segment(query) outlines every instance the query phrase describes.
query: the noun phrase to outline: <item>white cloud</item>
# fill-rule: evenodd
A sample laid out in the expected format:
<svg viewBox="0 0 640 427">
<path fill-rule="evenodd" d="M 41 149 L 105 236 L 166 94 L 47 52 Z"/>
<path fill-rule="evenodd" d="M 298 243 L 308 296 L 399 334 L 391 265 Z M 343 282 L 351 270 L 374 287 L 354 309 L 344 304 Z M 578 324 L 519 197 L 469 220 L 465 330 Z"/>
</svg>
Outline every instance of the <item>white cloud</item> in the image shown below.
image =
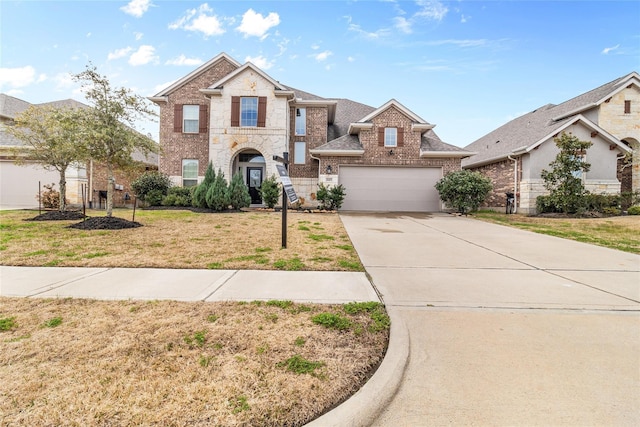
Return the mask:
<svg viewBox="0 0 640 427">
<path fill-rule="evenodd" d="M 197 9 L 188 9 L 183 16 L 169 25 L 169 29 L 183 29 L 187 31 L 200 32 L 206 37 L 220 35 L 225 32 L 217 16 L 213 14 L 213 10 L 206 2 Z"/>
<path fill-rule="evenodd" d="M 117 49 L 113 52 L 109 52 L 107 60 L 108 58 L 109 62 L 111 60 L 118 59 L 126 56 L 134 49 L 131 47 L 127 47 L 125 48 Z"/>
<path fill-rule="evenodd" d="M 248 9 L 243 15 L 241 24 L 236 29 L 245 35 L 243 37 L 255 36 L 260 38 L 261 40 L 267 37 L 269 29 L 280 24 L 280 19 L 278 14 L 273 12 L 270 13 L 265 17 L 259 13 L 257 13 L 252 9 Z"/>
<path fill-rule="evenodd" d="M 355 62 L 355 58 L 353 56 L 349 56 L 347 59 L 348 62 Z"/>
<path fill-rule="evenodd" d="M 333 54 L 332 52 L 327 50 L 314 55 L 312 55 L 316 60 L 317 61 L 322 62 L 320 61 L 325 61 L 327 58 Z"/>
<path fill-rule="evenodd" d="M 134 32 L 134 36 L 136 41 L 138 41 L 142 39 L 143 35 L 143 33 L 138 32 Z"/>
<path fill-rule="evenodd" d="M 408 20 L 403 17 L 398 16 L 393 18 L 394 24 L 395 27 L 402 32 L 406 34 L 411 34 L 412 32 L 411 24 Z"/>
<path fill-rule="evenodd" d="M 604 48 L 601 53 L 606 55 L 619 49 L 620 45 L 618 43 L 618 45 L 611 47 Z"/>
<path fill-rule="evenodd" d="M 416 3 L 421 9 L 413 16 L 424 18 L 431 20 L 441 21 L 445 17 L 448 12 L 448 8 L 440 2 L 435 0 L 417 0 Z"/>
<path fill-rule="evenodd" d="M 128 61 L 130 65 L 135 66 L 144 65 L 153 62 L 157 62 L 159 58 L 155 54 L 155 47 L 148 45 L 142 45 L 138 50 L 131 55 Z"/>
<path fill-rule="evenodd" d="M 10 68 L 0 68 L 0 89 L 5 85 L 9 87 L 14 88 L 24 87 L 34 83 L 36 76 L 35 68 L 31 66 L 24 66 L 26 67 Z"/>
<path fill-rule="evenodd" d="M 188 58 L 183 54 L 182 54 L 176 58 L 168 60 L 165 64 L 167 65 L 188 66 L 197 66 L 202 64 L 203 62 L 201 59 L 197 58 Z"/>
<path fill-rule="evenodd" d="M 172 80 L 174 81 L 171 81 L 157 85 L 154 88 L 154 93 L 159 93 L 164 89 L 169 87 L 178 81 L 176 80 Z"/>
<path fill-rule="evenodd" d="M 462 16 L 461 14 L 461 18 L 460 22 L 463 23 L 467 23 L 468 21 L 471 17 L 467 16 L 466 16 L 463 14 Z"/>
<path fill-rule="evenodd" d="M 140 18 L 149 8 L 152 5 L 151 0 L 131 0 L 128 4 L 120 8 L 124 13 Z"/>
<path fill-rule="evenodd" d="M 354 32 L 367 39 L 376 40 L 388 36 L 391 32 L 387 29 L 380 29 L 374 32 L 369 32 L 362 29 L 360 25 L 356 24 L 350 23 L 347 30 Z"/>
<path fill-rule="evenodd" d="M 274 61 L 270 61 L 265 58 L 264 56 L 260 55 L 261 56 L 253 57 L 248 56 L 245 58 L 245 62 L 250 62 L 257 66 L 259 68 L 263 70 L 267 70 L 273 67 L 274 63 Z"/>
</svg>

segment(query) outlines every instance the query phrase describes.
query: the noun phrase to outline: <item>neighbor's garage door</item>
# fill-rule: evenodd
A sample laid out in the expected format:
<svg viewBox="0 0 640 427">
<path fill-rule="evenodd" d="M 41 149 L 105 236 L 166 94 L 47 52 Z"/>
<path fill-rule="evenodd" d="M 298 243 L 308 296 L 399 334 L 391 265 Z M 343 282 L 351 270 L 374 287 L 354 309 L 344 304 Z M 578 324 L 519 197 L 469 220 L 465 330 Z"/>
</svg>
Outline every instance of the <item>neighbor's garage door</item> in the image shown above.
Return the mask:
<svg viewBox="0 0 640 427">
<path fill-rule="evenodd" d="M 434 186 L 442 176 L 442 168 L 370 167 L 339 166 L 339 183 L 345 187 L 346 196 L 341 210 L 425 212 L 440 211 L 440 202 L 439 195 Z"/>
</svg>

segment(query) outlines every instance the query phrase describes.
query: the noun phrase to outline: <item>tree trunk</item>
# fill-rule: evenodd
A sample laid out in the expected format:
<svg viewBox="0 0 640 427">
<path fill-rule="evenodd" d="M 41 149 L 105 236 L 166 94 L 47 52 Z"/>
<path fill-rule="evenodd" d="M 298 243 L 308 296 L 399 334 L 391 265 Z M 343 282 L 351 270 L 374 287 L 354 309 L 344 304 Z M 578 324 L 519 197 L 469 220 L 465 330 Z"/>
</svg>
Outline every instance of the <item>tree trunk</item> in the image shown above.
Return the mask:
<svg viewBox="0 0 640 427">
<path fill-rule="evenodd" d="M 59 200 L 59 211 L 64 212 L 66 209 L 66 169 L 62 169 L 60 172 L 60 177 L 59 184 L 60 192 L 59 190 L 60 195 Z"/>
<path fill-rule="evenodd" d="M 113 198 L 115 178 L 113 172 L 113 167 L 109 164 L 107 166 L 108 174 L 107 189 L 106 212 L 106 217 L 111 217 L 113 209 Z"/>
</svg>

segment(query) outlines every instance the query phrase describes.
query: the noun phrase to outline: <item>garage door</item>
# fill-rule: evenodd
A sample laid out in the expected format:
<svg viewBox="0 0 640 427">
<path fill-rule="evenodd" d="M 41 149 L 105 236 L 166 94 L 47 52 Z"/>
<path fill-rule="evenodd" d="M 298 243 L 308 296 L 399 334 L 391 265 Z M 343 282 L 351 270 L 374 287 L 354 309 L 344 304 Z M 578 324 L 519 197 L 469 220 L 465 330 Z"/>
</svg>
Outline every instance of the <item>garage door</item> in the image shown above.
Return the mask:
<svg viewBox="0 0 640 427">
<path fill-rule="evenodd" d="M 10 161 L 0 161 L 0 209 L 16 209 L 31 208 L 39 206 L 37 199 L 39 180 L 43 185 L 46 184 L 56 183 L 56 190 L 58 189 L 59 175 L 57 171 L 48 171 L 37 165 L 29 163 L 19 166 Z"/>
<path fill-rule="evenodd" d="M 341 210 L 380 211 L 416 212 L 440 211 L 440 202 L 439 195 L 434 186 L 442 176 L 442 168 L 412 168 L 390 167 L 361 167 L 339 166 L 339 181 L 345 188 L 346 196 Z"/>
</svg>

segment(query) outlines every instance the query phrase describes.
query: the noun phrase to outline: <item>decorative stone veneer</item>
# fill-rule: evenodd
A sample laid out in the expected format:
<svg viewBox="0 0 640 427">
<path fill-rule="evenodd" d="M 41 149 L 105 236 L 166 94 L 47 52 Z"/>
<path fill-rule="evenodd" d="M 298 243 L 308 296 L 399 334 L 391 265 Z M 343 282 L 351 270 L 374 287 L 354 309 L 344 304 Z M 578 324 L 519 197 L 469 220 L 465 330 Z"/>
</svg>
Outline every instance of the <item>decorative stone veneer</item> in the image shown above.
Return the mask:
<svg viewBox="0 0 640 427">
<path fill-rule="evenodd" d="M 599 126 L 606 130 L 618 139 L 626 141 L 634 151 L 633 156 L 633 161 L 631 169 L 631 176 L 632 186 L 634 191 L 640 191 L 640 88 L 634 85 L 630 85 L 623 90 L 617 93 L 608 100 L 601 104 L 599 109 L 598 120 Z M 625 101 L 630 101 L 631 105 L 631 112 L 625 114 L 624 109 Z"/>
</svg>

